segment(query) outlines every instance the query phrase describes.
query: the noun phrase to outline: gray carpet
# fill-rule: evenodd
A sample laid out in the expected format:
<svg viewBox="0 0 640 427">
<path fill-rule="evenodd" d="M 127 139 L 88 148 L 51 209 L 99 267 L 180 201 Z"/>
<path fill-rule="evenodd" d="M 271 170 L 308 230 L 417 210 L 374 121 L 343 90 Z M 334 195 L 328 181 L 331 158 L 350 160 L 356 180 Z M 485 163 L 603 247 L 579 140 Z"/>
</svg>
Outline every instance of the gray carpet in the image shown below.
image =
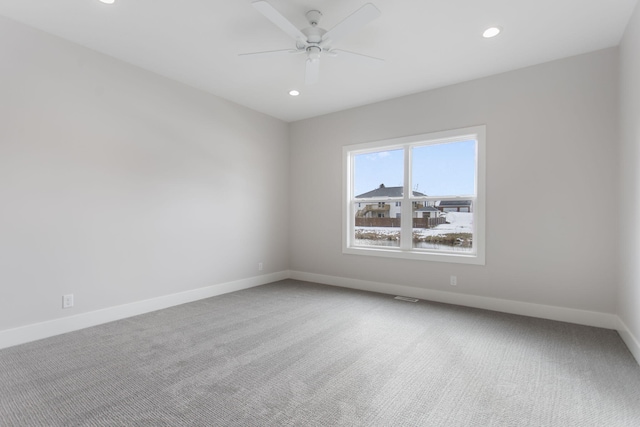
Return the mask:
<svg viewBox="0 0 640 427">
<path fill-rule="evenodd" d="M 0 351 L 0 426 L 470 426 L 627 426 L 640 427 L 640 368 L 615 331 L 428 302 L 408 303 L 388 296 L 287 280 L 91 328 Z"/>
</svg>

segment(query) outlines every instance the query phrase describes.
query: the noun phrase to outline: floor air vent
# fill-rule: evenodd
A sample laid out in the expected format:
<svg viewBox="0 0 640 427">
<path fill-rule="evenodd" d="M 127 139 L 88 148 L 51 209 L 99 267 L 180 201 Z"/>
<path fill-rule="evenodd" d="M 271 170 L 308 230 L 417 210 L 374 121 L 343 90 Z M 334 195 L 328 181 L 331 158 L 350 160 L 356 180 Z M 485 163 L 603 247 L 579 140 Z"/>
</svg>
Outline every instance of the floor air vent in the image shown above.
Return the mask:
<svg viewBox="0 0 640 427">
<path fill-rule="evenodd" d="M 418 299 L 414 298 L 407 297 L 401 296 L 395 296 L 394 300 L 395 299 L 410 302 L 414 302 L 414 303 L 419 301 Z"/>
</svg>

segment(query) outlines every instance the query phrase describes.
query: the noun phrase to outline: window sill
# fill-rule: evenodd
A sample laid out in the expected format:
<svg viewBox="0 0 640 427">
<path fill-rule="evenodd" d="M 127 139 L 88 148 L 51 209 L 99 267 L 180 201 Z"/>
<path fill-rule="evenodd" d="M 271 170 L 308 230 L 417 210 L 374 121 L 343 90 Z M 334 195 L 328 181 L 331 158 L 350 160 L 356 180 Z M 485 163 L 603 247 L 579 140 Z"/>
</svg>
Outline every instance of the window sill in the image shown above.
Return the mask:
<svg viewBox="0 0 640 427">
<path fill-rule="evenodd" d="M 435 262 L 458 263 L 462 264 L 485 265 L 485 260 L 482 254 L 443 253 L 430 252 L 424 251 L 408 251 L 397 248 L 392 249 L 375 247 L 376 248 L 358 247 L 343 247 L 342 253 L 352 255 L 359 255 L 380 257 L 400 259 L 404 259 Z"/>
</svg>

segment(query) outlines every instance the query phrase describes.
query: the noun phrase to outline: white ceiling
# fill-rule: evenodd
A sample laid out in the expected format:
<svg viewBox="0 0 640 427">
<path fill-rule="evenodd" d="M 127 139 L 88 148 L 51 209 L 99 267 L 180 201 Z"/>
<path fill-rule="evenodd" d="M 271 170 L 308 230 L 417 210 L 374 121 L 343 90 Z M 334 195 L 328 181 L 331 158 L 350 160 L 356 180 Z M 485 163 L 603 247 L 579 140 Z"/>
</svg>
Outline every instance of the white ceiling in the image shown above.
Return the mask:
<svg viewBox="0 0 640 427">
<path fill-rule="evenodd" d="M 293 121 L 502 72 L 617 45 L 638 0 L 269 0 L 270 4 L 300 28 L 308 26 L 304 14 L 315 8 L 324 14 L 320 27 L 329 29 L 367 2 L 373 2 L 382 12 L 381 17 L 337 43 L 334 47 L 386 59 L 383 66 L 371 66 L 337 57 L 322 57 L 319 84 L 304 87 L 304 55 L 288 55 L 272 57 L 238 57 L 239 53 L 294 48 L 295 42 L 251 6 L 252 0 L 115 0 L 114 5 L 105 5 L 96 0 L 1 0 L 0 14 L 71 41 L 286 121 Z M 503 27 L 504 32 L 494 39 L 482 39 L 481 32 L 492 25 Z M 293 87 L 303 93 L 295 99 L 287 94 Z"/>
</svg>

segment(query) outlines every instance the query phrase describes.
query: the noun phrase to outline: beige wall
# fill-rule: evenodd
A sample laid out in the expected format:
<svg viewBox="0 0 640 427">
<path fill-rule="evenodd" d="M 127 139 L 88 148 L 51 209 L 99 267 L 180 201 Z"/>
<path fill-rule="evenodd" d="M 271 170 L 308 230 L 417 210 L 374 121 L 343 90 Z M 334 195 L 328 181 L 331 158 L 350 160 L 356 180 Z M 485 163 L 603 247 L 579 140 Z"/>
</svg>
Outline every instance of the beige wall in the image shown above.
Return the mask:
<svg viewBox="0 0 640 427">
<path fill-rule="evenodd" d="M 518 301 L 614 314 L 616 305 L 617 260 L 618 148 L 617 48 L 604 50 L 448 87 L 293 123 L 290 130 L 292 175 L 291 269 L 297 271 Z M 478 266 L 377 258 L 341 254 L 342 146 L 351 144 L 476 125 L 487 125 L 487 212 L 486 266 Z M 457 275 L 458 287 L 449 287 L 449 275 Z"/>
<path fill-rule="evenodd" d="M 627 28 L 620 48 L 621 66 L 620 90 L 621 96 L 621 155 L 620 159 L 621 197 L 620 211 L 621 215 L 621 266 L 622 274 L 619 292 L 619 316 L 635 338 L 635 348 L 636 356 L 640 362 L 640 231 L 638 224 L 640 216 L 640 54 L 640 6 L 637 6 Z"/>
<path fill-rule="evenodd" d="M 0 21 L 0 306 L 0 330 L 21 326 L 259 275 L 257 262 L 264 261 L 264 274 L 288 269 L 288 186 L 288 124 L 4 19 Z M 61 295 L 73 292 L 76 304 L 73 310 L 61 310 Z"/>
</svg>

